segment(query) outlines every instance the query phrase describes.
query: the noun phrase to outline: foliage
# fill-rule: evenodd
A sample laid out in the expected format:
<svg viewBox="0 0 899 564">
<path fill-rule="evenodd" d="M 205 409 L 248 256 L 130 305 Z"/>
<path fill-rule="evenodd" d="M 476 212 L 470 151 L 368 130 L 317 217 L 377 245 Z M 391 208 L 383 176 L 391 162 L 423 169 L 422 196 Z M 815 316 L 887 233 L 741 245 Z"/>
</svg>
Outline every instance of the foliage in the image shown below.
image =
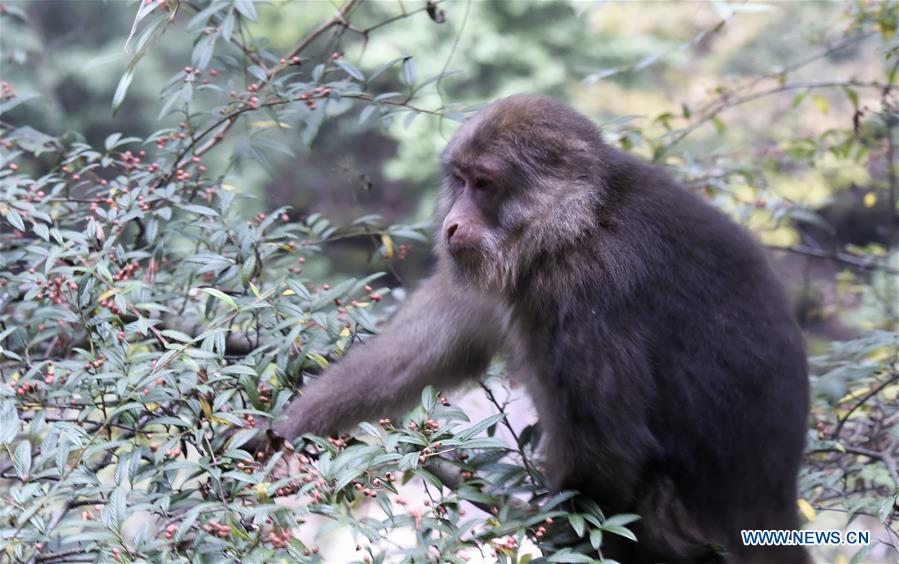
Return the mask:
<svg viewBox="0 0 899 564">
<path fill-rule="evenodd" d="M 317 438 L 288 475 L 272 475 L 284 453 L 258 453 L 249 447 L 258 421 L 284 406 L 293 388 L 347 349 L 358 333 L 374 332 L 373 308 L 390 290 L 371 288 L 380 275 L 329 284 L 303 277 L 303 265 L 332 240 L 357 237 L 377 240 L 384 258 L 397 253 L 394 239 L 426 240 L 421 226 L 383 225 L 370 215 L 343 229 L 314 214 L 293 222 L 283 208 L 248 220 L 240 214 L 243 197 L 223 174 L 211 176 L 202 158 L 242 119 L 251 129 L 235 148 L 268 167 L 270 151 L 284 150 L 267 132 L 290 126 L 309 143 L 324 120 L 362 105 L 358 119 L 411 120 L 422 111 L 412 104 L 417 92 L 436 79 L 418 80 L 412 58 L 390 61 L 366 75 L 335 52 L 314 63 L 303 52 L 325 30 L 342 26 L 356 2 L 350 2 L 282 57 L 242 42 L 241 28 L 257 17 L 253 3 L 214 1 L 191 16 L 186 29 L 197 36 L 190 63 L 163 86 L 161 116 L 176 110 L 184 118 L 178 127 L 159 129 L 144 139 L 112 133 L 101 148 L 57 139 L 26 126 L 8 128 L 4 137 L 1 214 L 11 229 L 2 234 L 3 341 L 2 440 L 7 449 L 0 472 L 8 484 L 3 510 L 5 554 L 17 560 L 58 560 L 93 554 L 116 560 L 194 558 L 203 554 L 265 562 L 280 553 L 302 561 L 319 561 L 318 550 L 290 534 L 311 514 L 323 515 L 358 532 L 361 554 L 376 562 L 393 554 L 420 560 L 494 542 L 501 557 L 514 555 L 526 530 L 542 536 L 544 521 L 566 513 L 558 509 L 569 493 L 547 499 L 541 476 L 510 461 L 505 443 L 480 434 L 498 423 L 502 414 L 461 429 L 465 414 L 438 401 L 435 392 L 424 390 L 422 407 L 398 427 L 363 425 L 367 442 Z M 121 109 L 138 63 L 185 4 L 141 2 L 130 39 L 135 55 L 113 96 L 113 110 Z M 582 518 L 570 515 L 598 547 L 601 531 L 627 535 L 627 516 L 607 519 L 595 508 Z M 431 490 L 430 510 L 405 509 L 393 483 L 421 477 Z M 377 543 L 388 531 L 411 528 L 419 542 L 400 549 Z M 359 518 L 347 509 L 362 497 L 377 498 L 384 518 Z M 464 478 L 449 490 L 429 468 L 431 459 L 440 459 Z M 404 92 L 382 92 L 373 86 L 382 74 L 401 72 Z M 479 518 L 463 519 L 462 499 L 495 509 Z M 534 493 L 534 507 L 500 501 L 518 491 Z M 6 86 L 3 111 L 28 101 Z M 460 119 L 452 105 L 427 112 Z M 298 508 L 277 502 L 288 496 L 301 501 Z M 37 171 L 50 166 L 48 173 L 27 175 L 18 165 Z M 250 82 L 237 93 L 232 86 L 245 77 Z"/>
<path fill-rule="evenodd" d="M 274 176 L 296 147 L 319 139 L 330 121 L 414 133 L 403 138 L 393 174 L 424 181 L 436 134 L 474 108 L 445 99 L 485 99 L 518 83 L 490 80 L 516 56 L 540 90 L 565 93 L 565 75 L 553 53 L 568 42 L 577 45 L 576 65 L 590 67 L 588 31 L 580 19 L 573 34 L 555 31 L 541 49 L 521 37 L 570 11 L 564 4 L 468 6 L 481 48 L 461 56 L 441 22 L 450 6 L 431 2 L 390 9 L 349 0 L 334 12 L 305 14 L 309 32 L 276 51 L 260 20 L 277 19 L 278 9 L 243 0 L 152 0 L 135 3 L 127 70 L 105 90 L 111 109 L 128 118 L 146 62 L 172 38 L 190 38 L 191 52 L 163 82 L 158 114 L 162 127 L 147 135 L 112 133 L 96 148 L 79 134 L 39 132 L 33 97 L 4 82 L 0 110 L 0 408 L 0 475 L 4 499 L 0 542 L 6 558 L 27 561 L 231 559 L 321 561 L 309 531 L 324 522 L 353 531 L 360 560 L 460 561 L 471 556 L 523 563 L 540 552 L 553 562 L 592 561 L 607 534 L 629 537 L 634 515 L 608 515 L 568 491 L 550 497 L 540 470 L 538 427 L 513 430 L 491 385 L 483 390 L 498 414 L 475 423 L 434 389 L 423 390 L 420 406 L 398 423 L 362 424 L 356 437 L 308 438 L 298 452 L 255 452 L 257 424 L 285 406 L 292 392 L 375 328 L 390 290 L 381 274 L 334 280 L 326 253 L 335 242 L 360 242 L 373 248 L 372 262 L 387 271 L 411 243 L 426 243 L 428 224 L 392 224 L 369 214 L 344 227 L 322 216 L 278 208 L 252 217 L 243 164 L 249 160 Z M 894 2 L 847 7 L 845 31 L 823 53 L 774 72 L 716 88 L 712 99 L 647 118 L 622 117 L 604 124 L 607 140 L 668 166 L 685 184 L 754 229 L 772 248 L 839 269 L 839 293 L 864 319 L 869 331 L 822 345 L 812 342 L 813 411 L 800 508 L 809 521 L 829 512 L 876 519 L 896 547 L 899 443 L 896 230 L 865 244 L 817 245 L 818 229 L 829 233 L 823 207 L 835 193 L 862 186 L 864 207 L 896 214 L 896 70 L 899 65 Z M 690 36 L 618 41 L 628 50 L 600 56 L 600 67 L 583 72 L 586 84 L 639 83 L 647 70 L 685 63 L 667 53 L 689 52 L 723 31 L 740 8 L 718 4 L 719 16 Z M 748 150 L 737 135 L 742 105 L 788 93 L 792 112 L 845 113 L 844 123 L 815 134 L 776 135 L 763 150 Z M 873 36 L 885 53 L 881 77 L 821 80 L 793 79 L 810 62 L 851 49 Z M 396 25 L 409 32 L 423 53 L 440 44 L 442 58 L 390 57 L 387 38 Z M 26 12 L 4 4 L 4 27 L 28 28 Z M 400 489 L 421 482 L 428 504 L 410 503 Z M 450 60 L 475 69 L 458 83 L 448 81 Z M 521 32 L 513 43 L 497 41 L 509 23 Z M 562 527 L 581 539 L 561 549 Z M 381 58 L 364 66 L 348 50 Z M 515 439 L 509 445 L 494 436 L 501 426 Z M 361 512 L 365 499 L 376 500 L 379 512 Z M 723 138 L 735 147 L 708 150 Z"/>
</svg>

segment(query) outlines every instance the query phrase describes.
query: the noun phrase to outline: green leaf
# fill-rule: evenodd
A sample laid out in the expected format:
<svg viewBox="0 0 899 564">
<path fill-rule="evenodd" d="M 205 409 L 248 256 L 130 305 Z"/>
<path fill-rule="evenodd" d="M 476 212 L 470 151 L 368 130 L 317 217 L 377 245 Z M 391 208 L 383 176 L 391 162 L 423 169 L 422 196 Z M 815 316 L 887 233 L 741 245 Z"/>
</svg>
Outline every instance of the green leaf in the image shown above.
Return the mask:
<svg viewBox="0 0 899 564">
<path fill-rule="evenodd" d="M 0 443 L 9 444 L 14 440 L 19 430 L 19 420 L 14 401 L 5 399 L 0 402 Z"/>
<path fill-rule="evenodd" d="M 122 134 L 118 132 L 113 133 L 106 138 L 104 145 L 107 152 L 111 151 L 116 145 L 118 141 L 122 136 Z"/>
<path fill-rule="evenodd" d="M 463 448 L 472 449 L 478 448 L 485 449 L 507 449 L 508 445 L 500 439 L 487 437 L 477 437 L 463 441 L 460 446 Z"/>
<path fill-rule="evenodd" d="M 463 485 L 457 489 L 456 494 L 460 499 L 473 502 L 493 505 L 497 502 L 496 498 L 480 491 L 479 489 L 471 485 Z"/>
<path fill-rule="evenodd" d="M 358 426 L 362 430 L 376 439 L 381 440 L 382 438 L 380 431 L 376 427 L 370 423 L 366 422 L 361 422 Z"/>
<path fill-rule="evenodd" d="M 0 104 L 0 115 L 6 112 L 10 111 L 19 105 L 28 101 L 40 97 L 34 93 L 28 93 L 30 94 L 19 95 L 12 98 Z"/>
<path fill-rule="evenodd" d="M 359 116 L 358 122 L 361 124 L 365 123 L 370 117 L 374 111 L 379 108 L 374 104 L 370 104 L 365 107 L 362 111 Z"/>
<path fill-rule="evenodd" d="M 623 526 L 614 524 L 610 525 L 606 523 L 602 528 L 606 532 L 624 537 L 636 542 L 637 540 L 636 536 L 630 530 Z"/>
<path fill-rule="evenodd" d="M 574 530 L 578 537 L 583 537 L 585 532 L 586 526 L 585 520 L 582 515 L 574 513 L 567 515 L 570 524 Z"/>
<path fill-rule="evenodd" d="M 233 12 L 229 12 L 222 23 L 221 28 L 221 35 L 225 40 L 230 42 L 232 37 L 236 21 L 236 19 Z"/>
<path fill-rule="evenodd" d="M 421 404 L 423 408 L 426 413 L 430 414 L 434 408 L 436 404 L 436 393 L 434 389 L 430 386 L 426 386 L 421 393 Z"/>
<path fill-rule="evenodd" d="M 125 519 L 129 515 L 127 503 L 127 492 L 120 484 L 113 492 L 103 510 L 104 521 L 111 525 L 114 530 L 118 530 Z"/>
<path fill-rule="evenodd" d="M 212 57 L 217 36 L 213 34 L 201 38 L 197 43 L 192 53 L 191 58 L 192 64 L 197 68 L 204 70 L 207 68 Z"/>
<path fill-rule="evenodd" d="M 230 296 L 214 288 L 203 287 L 201 290 L 225 303 L 234 309 L 238 309 L 239 307 L 235 300 Z"/>
<path fill-rule="evenodd" d="M 208 207 L 200 205 L 194 204 L 187 204 L 179 206 L 186 211 L 197 214 L 211 217 L 215 217 L 220 216 L 218 212 Z"/>
<path fill-rule="evenodd" d="M 265 70 L 261 67 L 257 65 L 250 65 L 247 69 L 248 72 L 253 75 L 254 78 L 261 82 L 267 80 L 267 74 Z"/>
<path fill-rule="evenodd" d="M 186 103 L 190 103 L 192 99 L 193 95 L 193 87 L 191 82 L 185 82 L 180 91 L 180 97 L 182 101 Z"/>
<path fill-rule="evenodd" d="M 464 441 L 472 438 L 484 431 L 504 418 L 507 415 L 504 413 L 498 413 L 483 420 L 463 431 L 457 434 L 455 438 Z"/>
<path fill-rule="evenodd" d="M 176 330 L 170 329 L 166 329 L 159 332 L 164 336 L 173 339 L 182 343 L 189 343 L 193 341 L 193 337 L 182 332 Z"/>
<path fill-rule="evenodd" d="M 595 561 L 593 558 L 585 554 L 570 551 L 570 549 L 565 549 L 565 551 L 558 552 L 546 558 L 548 562 L 570 563 L 591 563 Z"/>
<path fill-rule="evenodd" d="M 602 543 L 602 538 L 603 534 L 601 529 L 592 529 L 589 534 L 589 539 L 591 544 L 593 548 L 598 550 Z"/>
<path fill-rule="evenodd" d="M 228 374 L 245 375 L 253 377 L 258 377 L 257 371 L 253 368 L 249 366 L 241 364 L 234 364 L 223 367 L 219 371 L 224 374 Z"/>
<path fill-rule="evenodd" d="M 308 301 L 311 300 L 311 295 L 307 288 L 303 284 L 298 281 L 290 279 L 286 281 L 287 286 L 294 292 L 294 294 Z"/>
<path fill-rule="evenodd" d="M 415 61 L 414 57 L 410 56 L 403 59 L 403 75 L 405 84 L 411 87 L 415 85 L 416 79 L 416 70 Z"/>
<path fill-rule="evenodd" d="M 13 463 L 15 471 L 18 477 L 23 480 L 26 480 L 31 470 L 32 459 L 31 452 L 31 444 L 26 440 L 19 443 L 13 454 Z"/>
<path fill-rule="evenodd" d="M 115 115 L 123 103 L 133 78 L 134 74 L 133 69 L 128 69 L 121 77 L 115 91 L 112 102 L 112 107 L 113 115 Z"/>
<path fill-rule="evenodd" d="M 862 564 L 869 561 L 868 558 L 869 554 L 878 544 L 875 542 L 865 546 L 855 553 L 849 562 L 849 564 Z"/>
<path fill-rule="evenodd" d="M 234 6 L 238 11 L 242 15 L 246 18 L 253 21 L 257 21 L 257 13 L 254 5 L 252 0 L 235 0 Z"/>
<path fill-rule="evenodd" d="M 382 65 L 371 74 L 368 80 L 369 83 L 373 82 L 385 72 L 399 62 L 406 59 L 403 57 L 398 57 Z M 383 99 L 382 96 L 384 95 L 380 95 L 374 99 L 376 100 Z"/>
<path fill-rule="evenodd" d="M 858 110 L 859 106 L 859 98 L 858 94 L 856 90 L 852 88 L 847 87 L 844 89 L 847 96 L 852 103 L 855 110 Z"/>
<path fill-rule="evenodd" d="M 416 118 L 418 117 L 419 113 L 415 111 L 411 110 L 407 114 L 403 121 L 403 125 L 404 129 L 408 129 Z"/>
<path fill-rule="evenodd" d="M 726 129 L 726 125 L 724 121 L 718 116 L 714 116 L 711 120 L 715 128 L 717 135 L 723 135 Z"/>
<path fill-rule="evenodd" d="M 816 106 L 822 114 L 827 114 L 830 112 L 830 106 L 829 102 L 825 96 L 819 93 L 813 94 L 813 100 Z"/>
<path fill-rule="evenodd" d="M 177 530 L 173 540 L 176 543 L 180 542 L 197 521 L 202 506 L 196 506 L 191 510 L 180 524 Z"/>
<path fill-rule="evenodd" d="M 9 208 L 5 215 L 7 221 L 11 224 L 17 229 L 24 232 L 26 229 L 23 221 L 19 213 L 13 209 Z"/>
<path fill-rule="evenodd" d="M 359 81 L 364 81 L 364 74 L 357 68 L 349 63 L 342 60 L 338 60 L 337 65 L 353 78 Z"/>
<path fill-rule="evenodd" d="M 635 514 L 618 514 L 613 516 L 606 520 L 603 524 L 604 526 L 613 525 L 627 525 L 640 519 L 640 516 Z"/>
</svg>

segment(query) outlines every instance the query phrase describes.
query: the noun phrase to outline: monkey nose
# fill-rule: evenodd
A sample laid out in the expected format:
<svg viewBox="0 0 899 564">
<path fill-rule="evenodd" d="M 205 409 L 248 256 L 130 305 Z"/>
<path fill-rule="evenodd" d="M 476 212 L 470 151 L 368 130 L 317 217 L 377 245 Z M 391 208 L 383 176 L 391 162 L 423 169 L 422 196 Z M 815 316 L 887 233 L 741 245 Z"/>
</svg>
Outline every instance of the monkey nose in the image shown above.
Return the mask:
<svg viewBox="0 0 899 564">
<path fill-rule="evenodd" d="M 477 229 L 470 225 L 459 222 L 452 222 L 445 229 L 446 243 L 450 251 L 454 254 L 473 250 L 479 244 L 480 234 Z"/>
<path fill-rule="evenodd" d="M 446 229 L 446 238 L 449 243 L 452 240 L 453 236 L 457 231 L 459 226 L 457 223 L 451 223 Z"/>
</svg>

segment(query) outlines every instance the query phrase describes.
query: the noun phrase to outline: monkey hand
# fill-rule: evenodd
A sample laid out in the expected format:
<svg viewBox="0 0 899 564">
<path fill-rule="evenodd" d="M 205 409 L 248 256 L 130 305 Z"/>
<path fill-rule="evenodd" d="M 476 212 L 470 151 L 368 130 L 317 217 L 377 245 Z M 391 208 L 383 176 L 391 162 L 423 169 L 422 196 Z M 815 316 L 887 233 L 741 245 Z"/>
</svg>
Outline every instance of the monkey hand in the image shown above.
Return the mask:
<svg viewBox="0 0 899 564">
<path fill-rule="evenodd" d="M 266 458 L 276 451 L 286 448 L 292 448 L 292 444 L 272 431 L 269 420 L 260 418 L 256 423 L 256 433 L 248 440 L 240 445 L 241 449 L 252 454 L 256 458 L 261 454 Z"/>
<path fill-rule="evenodd" d="M 282 414 L 271 421 L 269 432 L 272 436 L 289 443 L 298 437 L 306 433 L 324 435 L 333 430 L 328 428 L 325 405 L 317 402 L 307 394 L 296 398 L 288 405 Z"/>
</svg>

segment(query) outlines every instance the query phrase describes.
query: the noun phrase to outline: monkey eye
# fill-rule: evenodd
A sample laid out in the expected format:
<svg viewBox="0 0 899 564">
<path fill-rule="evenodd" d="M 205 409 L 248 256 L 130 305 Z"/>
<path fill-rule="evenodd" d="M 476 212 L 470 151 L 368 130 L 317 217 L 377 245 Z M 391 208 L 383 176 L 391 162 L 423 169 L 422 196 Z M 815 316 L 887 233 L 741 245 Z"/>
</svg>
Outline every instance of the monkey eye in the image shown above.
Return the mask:
<svg viewBox="0 0 899 564">
<path fill-rule="evenodd" d="M 491 182 L 488 179 L 481 177 L 476 178 L 474 187 L 478 190 L 489 190 L 492 186 Z"/>
<path fill-rule="evenodd" d="M 449 182 L 452 187 L 457 188 L 464 186 L 465 182 L 463 178 L 457 174 L 452 174 L 449 178 Z"/>
</svg>

